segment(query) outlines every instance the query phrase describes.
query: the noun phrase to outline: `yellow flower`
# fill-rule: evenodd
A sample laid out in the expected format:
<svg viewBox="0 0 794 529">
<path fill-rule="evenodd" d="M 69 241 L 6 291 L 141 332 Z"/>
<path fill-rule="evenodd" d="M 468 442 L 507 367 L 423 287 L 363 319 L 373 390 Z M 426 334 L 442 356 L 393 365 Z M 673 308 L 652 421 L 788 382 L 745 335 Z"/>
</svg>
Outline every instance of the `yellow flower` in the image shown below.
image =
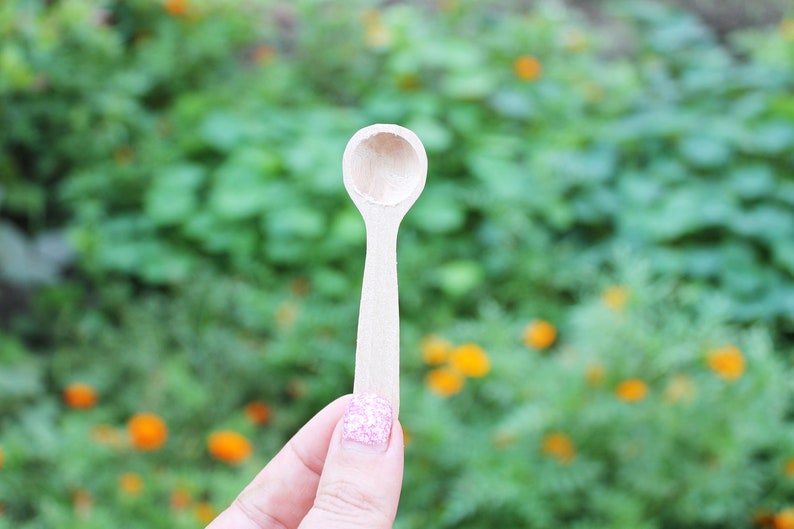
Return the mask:
<svg viewBox="0 0 794 529">
<path fill-rule="evenodd" d="M 544 436 L 542 443 L 542 449 L 544 453 L 556 459 L 561 463 L 566 465 L 572 462 L 576 455 L 575 447 L 572 441 L 566 434 L 558 432 L 554 432 Z"/>
<path fill-rule="evenodd" d="M 694 381 L 686 375 L 682 374 L 678 374 L 673 376 L 665 387 L 664 395 L 665 401 L 672 403 L 682 401 L 687 402 L 691 401 L 695 398 L 697 391 Z"/>
<path fill-rule="evenodd" d="M 788 18 L 782 20 L 779 26 L 779 30 L 784 39 L 790 41 L 794 41 L 794 19 Z"/>
<path fill-rule="evenodd" d="M 514 74 L 520 79 L 527 81 L 533 81 L 541 77 L 542 73 L 542 66 L 540 62 L 536 57 L 529 55 L 521 55 L 515 59 L 513 66 Z"/>
<path fill-rule="evenodd" d="M 280 304 L 276 310 L 275 319 L 280 328 L 284 329 L 293 324 L 297 319 L 299 315 L 299 308 L 297 304 L 288 300 Z"/>
<path fill-rule="evenodd" d="M 115 449 L 119 449 L 123 447 L 124 441 L 122 434 L 118 429 L 108 424 L 99 424 L 94 426 L 90 430 L 90 438 L 96 443 L 102 445 L 109 446 Z"/>
<path fill-rule="evenodd" d="M 366 10 L 362 13 L 361 20 L 365 28 L 365 41 L 368 46 L 375 49 L 387 47 L 392 42 L 392 36 L 391 32 L 387 26 L 383 24 L 380 12 L 371 8 Z"/>
<path fill-rule="evenodd" d="M 474 343 L 466 343 L 454 349 L 450 358 L 450 365 L 466 376 L 476 378 L 485 376 L 490 371 L 490 360 L 486 352 L 478 345 Z"/>
<path fill-rule="evenodd" d="M 585 377 L 586 382 L 591 386 L 597 386 L 601 384 L 604 380 L 606 376 L 606 372 L 604 367 L 598 363 L 592 363 L 586 368 Z"/>
<path fill-rule="evenodd" d="M 618 398 L 626 402 L 638 402 L 643 400 L 647 395 L 648 391 L 648 387 L 646 383 L 639 379 L 627 379 L 618 384 L 615 390 L 615 393 Z"/>
<path fill-rule="evenodd" d="M 221 461 L 231 464 L 237 464 L 247 459 L 252 453 L 252 446 L 249 440 L 245 436 L 233 431 L 224 430 L 212 433 L 208 440 L 208 450 L 212 456 Z"/>
<path fill-rule="evenodd" d="M 794 508 L 790 507 L 783 510 L 777 513 L 774 517 L 773 523 L 775 529 L 794 529 Z"/>
<path fill-rule="evenodd" d="M 131 495 L 138 495 L 143 490 L 144 486 L 143 480 L 139 474 L 132 472 L 129 472 L 122 474 L 119 480 L 119 488 L 125 493 Z"/>
<path fill-rule="evenodd" d="M 461 391 L 464 385 L 464 379 L 460 373 L 448 367 L 441 367 L 429 371 L 425 377 L 425 385 L 434 393 L 442 397 L 448 397 Z"/>
<path fill-rule="evenodd" d="M 611 286 L 604 290 L 601 297 L 603 303 L 609 308 L 615 311 L 622 311 L 625 307 L 628 300 L 628 291 L 626 287 L 618 285 Z"/>
<path fill-rule="evenodd" d="M 544 349 L 549 347 L 555 342 L 557 334 L 556 328 L 550 322 L 540 319 L 535 319 L 526 326 L 523 333 L 523 342 L 529 347 L 536 349 Z"/>
<path fill-rule="evenodd" d="M 785 462 L 784 469 L 785 474 L 787 477 L 794 478 L 794 458 L 790 458 Z"/>
<path fill-rule="evenodd" d="M 741 377 L 745 370 L 745 361 L 740 349 L 731 343 L 722 347 L 712 350 L 707 353 L 707 361 L 708 365 L 717 375 L 726 380 L 733 381 Z"/>
<path fill-rule="evenodd" d="M 581 52 L 588 48 L 588 40 L 584 33 L 578 30 L 572 30 L 564 35 L 564 48 L 570 52 Z"/>
<path fill-rule="evenodd" d="M 207 502 L 200 502 L 195 505 L 194 513 L 197 519 L 203 524 L 209 524 L 216 517 L 216 513 L 214 508 Z"/>
<path fill-rule="evenodd" d="M 508 431 L 501 431 L 495 433 L 492 437 L 491 441 L 494 447 L 500 449 L 504 449 L 514 445 L 517 439 L 515 433 Z"/>
<path fill-rule="evenodd" d="M 433 366 L 442 364 L 448 360 L 453 349 L 452 344 L 444 339 L 434 335 L 429 335 L 422 339 L 420 343 L 420 348 L 423 361 L 428 365 Z"/>
</svg>

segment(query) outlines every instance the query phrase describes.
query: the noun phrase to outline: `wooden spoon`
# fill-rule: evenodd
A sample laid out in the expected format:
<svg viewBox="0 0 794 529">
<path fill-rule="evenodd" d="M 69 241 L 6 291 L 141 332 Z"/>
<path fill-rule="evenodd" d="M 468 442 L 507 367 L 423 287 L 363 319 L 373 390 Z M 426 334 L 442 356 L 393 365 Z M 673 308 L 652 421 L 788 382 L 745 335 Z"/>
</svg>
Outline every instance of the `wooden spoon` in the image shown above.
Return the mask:
<svg viewBox="0 0 794 529">
<path fill-rule="evenodd" d="M 359 130 L 348 143 L 343 155 L 343 177 L 345 187 L 364 219 L 367 234 L 366 253 L 357 336 L 354 393 L 375 393 L 391 401 L 395 418 L 399 411 L 399 316 L 396 247 L 399 223 L 424 189 L 427 170 L 427 157 L 422 143 L 412 131 L 397 125 L 375 124 Z"/>
</svg>

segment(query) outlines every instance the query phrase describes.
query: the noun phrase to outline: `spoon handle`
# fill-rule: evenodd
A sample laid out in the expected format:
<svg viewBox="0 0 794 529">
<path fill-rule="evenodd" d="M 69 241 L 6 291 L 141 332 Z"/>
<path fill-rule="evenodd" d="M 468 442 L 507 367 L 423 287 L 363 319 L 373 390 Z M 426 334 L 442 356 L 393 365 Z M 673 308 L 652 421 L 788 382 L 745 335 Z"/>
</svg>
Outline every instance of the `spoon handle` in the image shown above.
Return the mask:
<svg viewBox="0 0 794 529">
<path fill-rule="evenodd" d="M 359 315 L 355 368 L 354 393 L 366 392 L 381 395 L 391 402 L 395 418 L 399 411 L 399 311 L 396 250 L 398 223 L 387 223 L 371 222 L 367 227 L 367 239 L 365 263 Z"/>
</svg>

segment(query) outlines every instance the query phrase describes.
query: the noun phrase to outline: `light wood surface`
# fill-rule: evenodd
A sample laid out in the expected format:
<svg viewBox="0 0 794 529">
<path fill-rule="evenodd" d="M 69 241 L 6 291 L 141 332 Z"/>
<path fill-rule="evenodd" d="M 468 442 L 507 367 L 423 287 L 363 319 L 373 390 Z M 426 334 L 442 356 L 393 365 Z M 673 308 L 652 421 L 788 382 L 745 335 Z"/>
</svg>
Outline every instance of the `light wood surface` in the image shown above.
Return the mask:
<svg viewBox="0 0 794 529">
<path fill-rule="evenodd" d="M 344 185 L 363 217 L 367 233 L 366 252 L 357 336 L 354 393 L 377 393 L 392 402 L 395 418 L 399 411 L 399 361 L 400 345 L 397 267 L 397 235 L 400 223 L 424 188 L 427 170 L 427 159 L 423 145 L 413 132 L 401 126 L 388 124 L 376 124 L 359 130 L 349 141 L 343 156 L 343 173 Z"/>
</svg>

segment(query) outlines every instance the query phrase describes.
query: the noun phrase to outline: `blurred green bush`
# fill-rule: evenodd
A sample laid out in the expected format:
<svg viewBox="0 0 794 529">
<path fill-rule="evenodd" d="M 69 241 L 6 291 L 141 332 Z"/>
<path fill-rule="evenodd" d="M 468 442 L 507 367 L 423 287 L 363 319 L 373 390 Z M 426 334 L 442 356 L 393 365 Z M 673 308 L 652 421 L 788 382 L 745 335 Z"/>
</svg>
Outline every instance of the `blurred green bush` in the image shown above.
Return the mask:
<svg viewBox="0 0 794 529">
<path fill-rule="evenodd" d="M 349 389 L 364 246 L 363 224 L 341 183 L 341 153 L 354 130 L 374 122 L 396 122 L 414 129 L 427 147 L 430 169 L 427 188 L 404 222 L 400 238 L 405 388 L 404 423 L 412 439 L 399 527 L 744 527 L 773 519 L 790 501 L 794 472 L 790 366 L 784 366 L 794 313 L 794 182 L 794 23 L 717 37 L 693 15 L 651 2 L 615 2 L 595 21 L 555 4 L 452 0 L 408 3 L 147 0 L 97 2 L 8 0 L 0 5 L 0 236 L 5 236 L 0 263 L 0 284 L 51 283 L 9 316 L 12 333 L 0 337 L 0 505 L 0 527 L 96 527 L 128 523 L 157 527 L 195 527 L 226 503 L 294 430 L 326 402 Z M 422 337 L 432 333 L 485 348 L 493 368 L 483 379 L 462 380 L 454 368 L 433 380 L 420 360 Z M 154 410 L 170 425 L 168 443 L 156 453 L 139 453 L 123 431 L 129 416 Z M 206 455 L 205 436 L 218 428 L 238 431 L 253 439 L 255 456 L 230 468 Z M 535 317 L 558 323 L 561 342 L 545 354 L 521 344 L 521 326 Z M 85 409 L 70 409 L 60 394 L 74 382 L 88 383 L 99 402 Z M 243 411 L 249 402 L 266 402 L 274 412 L 266 425 L 252 423 Z M 76 263 L 37 248 L 61 248 L 66 238 L 76 254 Z M 606 303 L 596 296 L 607 276 L 617 285 Z M 736 380 L 717 376 L 724 367 L 740 371 Z M 784 349 L 776 355 L 761 323 Z M 447 400 L 432 381 L 446 380 Z"/>
</svg>

